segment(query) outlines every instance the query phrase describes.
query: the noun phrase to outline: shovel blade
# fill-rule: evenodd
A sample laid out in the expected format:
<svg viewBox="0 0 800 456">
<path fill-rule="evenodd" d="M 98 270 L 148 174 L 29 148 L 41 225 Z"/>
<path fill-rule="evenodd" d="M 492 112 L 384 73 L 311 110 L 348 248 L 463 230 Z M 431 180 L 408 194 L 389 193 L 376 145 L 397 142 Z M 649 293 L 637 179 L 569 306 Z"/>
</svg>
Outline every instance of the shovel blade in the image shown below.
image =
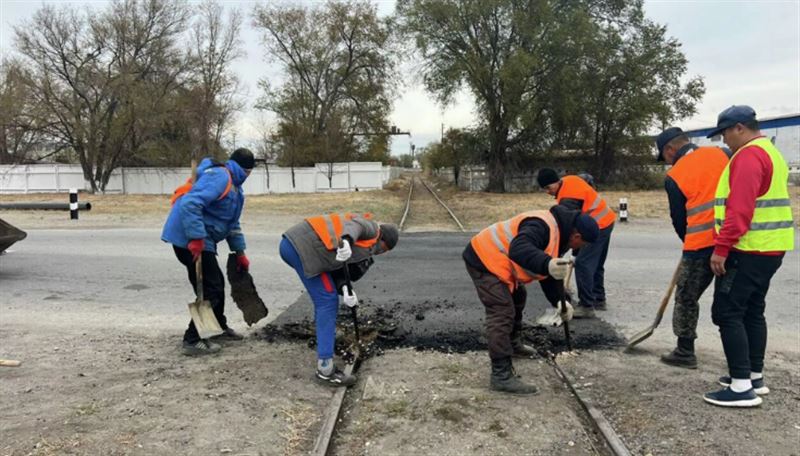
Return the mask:
<svg viewBox="0 0 800 456">
<path fill-rule="evenodd" d="M 188 304 L 191 317 L 201 339 L 207 339 L 215 336 L 220 335 L 224 332 L 214 314 L 209 301 L 204 300 L 202 301 L 197 300 Z"/>
<path fill-rule="evenodd" d="M 651 325 L 651 326 L 644 330 L 634 335 L 630 340 L 626 348 L 629 349 L 647 339 L 653 334 L 655 329 L 655 325 Z"/>
</svg>

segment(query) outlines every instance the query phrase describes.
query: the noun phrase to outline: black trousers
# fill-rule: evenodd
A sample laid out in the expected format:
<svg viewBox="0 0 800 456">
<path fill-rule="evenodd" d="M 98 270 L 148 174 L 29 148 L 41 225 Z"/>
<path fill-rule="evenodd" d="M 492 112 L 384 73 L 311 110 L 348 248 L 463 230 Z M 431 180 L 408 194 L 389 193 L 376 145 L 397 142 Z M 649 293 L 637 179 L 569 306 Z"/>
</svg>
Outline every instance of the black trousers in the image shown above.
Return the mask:
<svg viewBox="0 0 800 456">
<path fill-rule="evenodd" d="M 215 253 L 203 251 L 202 256 L 203 287 L 204 299 L 209 301 L 216 317 L 220 325 L 223 329 L 227 328 L 226 318 L 224 314 L 225 286 L 225 278 L 218 264 Z M 196 275 L 195 264 L 190 251 L 181 247 L 173 246 L 174 251 L 177 258 L 186 268 L 189 280 L 192 286 L 192 290 L 196 292 Z M 185 332 L 183 340 L 189 343 L 195 343 L 200 340 L 199 336 L 193 321 L 190 320 L 187 330 Z"/>
<path fill-rule="evenodd" d="M 725 262 L 726 274 L 715 279 L 715 287 L 712 308 L 712 320 L 719 328 L 730 376 L 741 379 L 750 378 L 750 372 L 762 372 L 767 339 L 767 327 L 764 315 L 766 297 L 771 279 L 782 263 L 783 256 L 765 256 L 732 251 Z"/>
<path fill-rule="evenodd" d="M 527 293 L 525 286 L 521 285 L 516 288 L 513 293 L 509 290 L 508 286 L 492 274 L 480 271 L 466 265 L 467 271 L 474 283 L 479 298 L 485 308 L 488 349 L 490 358 L 494 360 L 508 358 L 513 355 L 512 337 L 516 335 L 521 329 L 523 311 L 526 303 Z"/>
</svg>

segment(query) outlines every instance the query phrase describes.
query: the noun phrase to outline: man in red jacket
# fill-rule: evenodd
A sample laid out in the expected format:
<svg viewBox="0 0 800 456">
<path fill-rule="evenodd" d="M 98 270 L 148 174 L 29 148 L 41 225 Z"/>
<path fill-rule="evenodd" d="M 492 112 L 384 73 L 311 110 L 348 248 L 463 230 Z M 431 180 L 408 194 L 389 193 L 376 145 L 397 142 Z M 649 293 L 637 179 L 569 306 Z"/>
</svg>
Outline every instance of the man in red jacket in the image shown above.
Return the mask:
<svg viewBox="0 0 800 456">
<path fill-rule="evenodd" d="M 716 276 L 714 298 L 712 306 L 712 319 L 719 328 L 730 376 L 721 377 L 718 382 L 727 388 L 705 394 L 704 400 L 715 405 L 730 407 L 752 407 L 761 404 L 763 395 L 769 392 L 763 378 L 764 356 L 767 339 L 767 328 L 764 313 L 770 281 L 780 266 L 785 253 L 794 248 L 794 232 L 790 197 L 788 191 L 788 168 L 780 151 L 760 132 L 755 112 L 750 106 L 732 106 L 719 114 L 717 126 L 708 136 L 722 135 L 724 141 L 735 153 L 721 175 L 715 194 L 715 229 L 714 250 L 710 260 L 711 269 Z"/>
</svg>

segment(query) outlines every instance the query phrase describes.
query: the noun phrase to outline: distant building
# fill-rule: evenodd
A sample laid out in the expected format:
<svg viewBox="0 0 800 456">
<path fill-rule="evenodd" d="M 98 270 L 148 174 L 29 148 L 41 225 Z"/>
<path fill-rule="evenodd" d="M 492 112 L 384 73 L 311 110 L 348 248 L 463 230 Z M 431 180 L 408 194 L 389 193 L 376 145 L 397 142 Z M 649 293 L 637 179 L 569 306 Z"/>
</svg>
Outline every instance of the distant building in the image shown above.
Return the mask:
<svg viewBox="0 0 800 456">
<path fill-rule="evenodd" d="M 800 171 L 800 114 L 792 114 L 783 116 L 763 119 L 759 119 L 760 128 L 763 134 L 772 141 L 783 154 L 786 161 L 792 171 L 796 173 Z M 686 131 L 686 133 L 696 145 L 707 145 L 724 146 L 720 135 L 713 138 L 706 138 L 706 135 L 712 131 L 715 127 L 710 125 L 710 127 Z"/>
</svg>

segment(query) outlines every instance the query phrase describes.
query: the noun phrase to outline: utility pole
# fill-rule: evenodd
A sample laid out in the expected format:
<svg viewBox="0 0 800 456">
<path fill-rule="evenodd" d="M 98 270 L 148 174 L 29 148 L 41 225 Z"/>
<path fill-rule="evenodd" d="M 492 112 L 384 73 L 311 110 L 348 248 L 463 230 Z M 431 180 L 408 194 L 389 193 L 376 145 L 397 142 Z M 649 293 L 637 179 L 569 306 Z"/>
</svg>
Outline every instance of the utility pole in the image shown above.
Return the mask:
<svg viewBox="0 0 800 456">
<path fill-rule="evenodd" d="M 444 123 L 441 123 L 441 130 L 440 143 L 443 143 L 444 129 Z"/>
</svg>

